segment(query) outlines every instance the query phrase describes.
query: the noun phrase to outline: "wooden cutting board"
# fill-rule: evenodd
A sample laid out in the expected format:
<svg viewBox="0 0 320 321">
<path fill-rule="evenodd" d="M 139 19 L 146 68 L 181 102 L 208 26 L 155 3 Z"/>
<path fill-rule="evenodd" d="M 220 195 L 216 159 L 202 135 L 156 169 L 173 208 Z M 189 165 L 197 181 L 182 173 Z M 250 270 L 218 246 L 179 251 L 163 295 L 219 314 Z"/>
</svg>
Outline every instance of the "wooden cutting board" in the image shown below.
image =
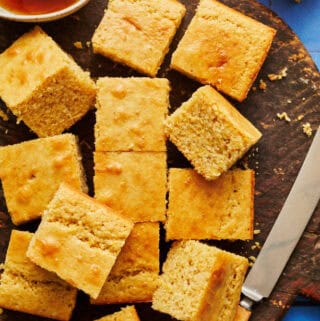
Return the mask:
<svg viewBox="0 0 320 321">
<path fill-rule="evenodd" d="M 302 132 L 302 124 L 309 122 L 314 130 L 320 125 L 320 77 L 314 63 L 298 38 L 282 20 L 264 6 L 252 0 L 223 0 L 224 3 L 277 29 L 278 31 L 269 55 L 254 85 L 257 90 L 251 90 L 247 99 L 242 103 L 233 102 L 245 116 L 253 122 L 263 133 L 263 137 L 259 144 L 250 151 L 245 158 L 250 167 L 256 170 L 255 214 L 255 229 L 262 231 L 255 236 L 255 240 L 248 242 L 210 242 L 220 247 L 249 257 L 258 255 L 258 249 L 251 249 L 255 241 L 263 243 L 288 194 L 312 140 Z M 251 320 L 280 320 L 299 292 L 320 301 L 320 210 L 318 206 L 289 263 L 270 298 L 255 307 Z M 59 21 L 43 24 L 42 27 L 84 68 L 90 71 L 93 77 L 107 76 L 140 76 L 136 72 L 92 53 L 92 49 L 86 46 L 101 18 L 108 1 L 93 0 L 78 13 Z M 171 105 L 173 110 L 189 97 L 200 85 L 168 68 L 172 51 L 184 33 L 197 5 L 197 0 L 183 0 L 188 12 L 175 38 L 169 54 L 157 76 L 169 78 L 172 86 Z M 92 182 L 93 166 L 92 162 L 94 111 L 91 111 L 69 131 L 79 135 L 86 170 L 92 196 Z M 36 137 L 22 124 L 16 126 L 14 117 L 10 115 L 9 121 L 0 120 L 0 145 L 11 144 Z M 80 293 L 72 321 L 89 321 L 117 310 L 118 306 L 98 307 L 90 306 L 87 297 Z M 0 20 L 0 53 L 4 50 L 17 38 L 32 27 L 31 25 Z M 1 190 L 0 201 L 0 262 L 4 261 L 9 235 L 13 226 L 8 216 Z M 152 311 L 149 304 L 139 304 L 137 307 L 142 321 L 147 320 L 163 321 L 170 320 L 168 316 Z M 31 321 L 43 319 L 15 312 L 6 311 L 0 316 L 0 320 Z M 175 148 L 169 144 L 169 166 L 190 166 Z M 272 82 L 266 76 L 271 73 L 277 73 L 287 66 L 287 77 L 281 80 Z M 278 119 L 276 115 L 286 111 L 291 119 L 290 123 Z M 161 242 L 161 257 L 164 258 L 169 245 Z M 23 230 L 35 230 L 37 223 L 18 227 Z M 263 91 L 258 88 L 260 78 L 266 82 L 267 88 Z M 84 49 L 78 49 L 72 44 L 80 40 L 84 45 Z M 6 110 L 4 104 L 0 101 L 1 109 Z M 301 121 L 297 120 L 299 115 L 305 116 Z"/>
</svg>

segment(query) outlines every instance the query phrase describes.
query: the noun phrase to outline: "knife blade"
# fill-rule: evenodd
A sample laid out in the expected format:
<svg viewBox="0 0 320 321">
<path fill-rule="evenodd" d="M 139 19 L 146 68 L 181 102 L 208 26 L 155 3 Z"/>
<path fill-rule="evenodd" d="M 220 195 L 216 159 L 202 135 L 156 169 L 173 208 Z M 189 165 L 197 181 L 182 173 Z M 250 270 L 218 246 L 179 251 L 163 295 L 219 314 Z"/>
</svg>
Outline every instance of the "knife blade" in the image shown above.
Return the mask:
<svg viewBox="0 0 320 321">
<path fill-rule="evenodd" d="M 308 223 L 318 203 L 320 195 L 320 130 L 319 127 L 315 136 L 302 166 L 287 198 L 278 216 L 270 233 L 244 283 L 242 289 L 243 298 L 239 304 L 244 308 L 250 311 L 254 302 L 258 302 L 269 296 L 278 280 L 286 264 Z"/>
</svg>

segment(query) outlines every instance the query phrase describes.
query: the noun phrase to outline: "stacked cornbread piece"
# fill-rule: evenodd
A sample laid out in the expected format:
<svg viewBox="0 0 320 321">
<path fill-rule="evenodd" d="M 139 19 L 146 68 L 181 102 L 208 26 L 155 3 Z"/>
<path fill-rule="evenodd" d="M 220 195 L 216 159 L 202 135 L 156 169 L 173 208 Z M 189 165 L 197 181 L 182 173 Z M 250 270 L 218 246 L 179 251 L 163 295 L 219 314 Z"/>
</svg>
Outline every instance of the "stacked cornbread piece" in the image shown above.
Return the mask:
<svg viewBox="0 0 320 321">
<path fill-rule="evenodd" d="M 91 305 L 152 303 L 153 309 L 183 321 L 236 321 L 241 288 L 248 266 L 246 258 L 206 244 L 202 240 L 249 240 L 253 238 L 254 204 L 254 171 L 236 168 L 236 163 L 261 138 L 261 134 L 218 90 L 239 101 L 244 100 L 269 50 L 275 31 L 268 27 L 214 0 L 200 0 L 196 13 L 172 57 L 171 67 L 204 84 L 169 116 L 171 86 L 168 79 L 155 77 L 185 13 L 185 7 L 177 0 L 110 0 L 106 12 L 92 39 L 94 52 L 126 65 L 148 76 L 125 78 L 104 76 L 94 81 L 47 35 L 38 27 L 20 38 L 0 56 L 0 95 L 11 111 L 37 134 L 40 138 L 0 148 L 0 175 L 8 211 L 14 224 L 20 225 L 36 219 L 42 219 L 35 233 L 13 230 L 0 282 L 0 307 L 60 320 L 69 320 L 76 303 L 77 290 L 81 290 L 89 296 Z M 94 196 L 89 196 L 77 139 L 72 133 L 62 134 L 91 108 L 96 103 L 96 121 L 94 129 Z M 167 159 L 167 137 L 189 161 L 193 168 L 169 167 Z M 116 320 L 139 321 L 139 315 L 132 304 L 113 314 L 102 317 L 99 321 Z M 159 258 L 165 241 L 170 248 L 162 266 Z M 162 226 L 165 237 L 159 240 Z"/>
</svg>

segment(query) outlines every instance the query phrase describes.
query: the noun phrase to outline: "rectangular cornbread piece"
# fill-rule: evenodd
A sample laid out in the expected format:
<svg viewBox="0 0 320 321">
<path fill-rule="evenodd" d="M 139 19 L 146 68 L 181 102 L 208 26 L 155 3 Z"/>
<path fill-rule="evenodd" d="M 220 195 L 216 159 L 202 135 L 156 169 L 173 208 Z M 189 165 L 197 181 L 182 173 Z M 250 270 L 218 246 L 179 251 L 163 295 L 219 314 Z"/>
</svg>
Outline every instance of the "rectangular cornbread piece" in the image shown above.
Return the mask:
<svg viewBox="0 0 320 321">
<path fill-rule="evenodd" d="M 166 260 L 163 266 L 163 273 L 160 277 L 160 285 L 154 294 L 152 304 L 153 309 L 167 314 L 176 319 L 183 321 L 200 321 L 204 320 L 213 321 L 229 321 L 234 319 L 240 298 L 241 288 L 248 265 L 248 262 L 246 258 L 221 250 L 215 247 L 200 243 L 198 240 L 175 242 L 169 252 Z"/>
<path fill-rule="evenodd" d="M 65 184 L 61 184 L 58 190 L 44 212 L 41 223 L 33 237 L 26 255 L 35 263 L 43 268 L 55 273 L 73 286 L 82 290 L 94 298 L 97 297 L 118 255 L 133 227 L 133 223 L 85 194 L 74 189 Z"/>
<path fill-rule="evenodd" d="M 21 120 L 34 132 L 40 137 L 50 136 L 60 134 L 70 127 L 86 113 L 94 103 L 96 93 L 95 84 L 91 79 L 88 72 L 84 72 L 69 55 L 64 52 L 40 27 L 35 27 L 33 30 L 23 35 L 6 50 L 0 54 L 0 96 L 16 117 Z"/>
<path fill-rule="evenodd" d="M 172 57 L 171 63 L 171 67 L 190 77 L 195 79 L 204 84 L 210 84 L 222 92 L 242 102 L 245 99 L 267 55 L 276 31 L 272 28 L 261 23 L 215 0 L 200 0 L 196 13 Z"/>
<path fill-rule="evenodd" d="M 100 318 L 94 321 L 140 321 L 140 319 L 138 315 L 134 306 L 126 306 L 119 311 L 107 316 Z"/>
<path fill-rule="evenodd" d="M 209 86 L 203 86 L 198 89 L 187 102 L 183 103 L 181 107 L 168 117 L 166 121 L 166 131 L 170 139 L 193 165 L 195 170 L 207 179 L 211 180 L 215 179 L 228 169 L 248 151 L 250 147 L 260 139 L 262 135 L 258 129 L 243 116 L 221 95 L 216 90 Z"/>
<path fill-rule="evenodd" d="M 119 255 L 97 299 L 91 299 L 91 304 L 113 304 L 139 302 L 151 302 L 153 294 L 159 284 L 159 223 L 155 222 L 147 222 L 143 223 L 136 223 L 133 229 Z"/>
<path fill-rule="evenodd" d="M 95 169 L 94 182 L 95 198 L 99 201 L 109 206 L 135 222 L 158 221 L 164 221 L 166 208 L 167 173 L 166 152 L 95 152 L 94 157 Z"/>
<path fill-rule="evenodd" d="M 8 146 L 0 147 L 0 177 L 8 210 L 14 224 L 18 225 L 41 217 L 42 213 L 46 206 L 53 196 L 62 181 L 64 181 L 80 190 L 87 191 L 84 174 L 81 162 L 81 156 L 79 152 L 76 135 L 68 134 L 64 134 L 56 136 L 36 139 Z"/>
<path fill-rule="evenodd" d="M 167 240 L 180 239 L 226 239 L 237 240 L 235 239 L 247 240 L 253 238 L 254 202 L 254 172 L 251 170 L 241 170 L 239 169 L 231 170 L 223 174 L 217 179 L 213 181 L 208 181 L 191 169 L 185 169 L 171 168 L 169 171 L 169 204 L 167 214 L 167 220 L 165 226 Z"/>
<path fill-rule="evenodd" d="M 114 0 L 109 2 L 108 7 L 100 24 L 94 34 L 92 39 L 92 43 L 94 52 L 105 56 L 115 61 L 119 62 L 150 76 L 154 77 L 163 61 L 172 40 L 186 11 L 185 7 L 178 0 Z"/>
<path fill-rule="evenodd" d="M 164 131 L 164 120 L 168 113 L 170 84 L 168 80 L 157 78 L 153 79 L 147 78 L 116 78 L 106 77 L 98 79 L 97 84 L 98 91 L 97 98 L 97 106 L 95 130 L 95 143 L 96 151 L 166 151 L 166 141 Z"/>
<path fill-rule="evenodd" d="M 7 309 L 31 314 L 43 317 L 66 321 L 70 319 L 71 315 L 76 303 L 77 290 L 54 274 L 43 269 L 34 264 L 26 257 L 26 253 L 28 246 L 33 234 L 32 233 L 13 230 L 11 236 L 4 266 L 0 281 L 0 307 Z"/>
</svg>

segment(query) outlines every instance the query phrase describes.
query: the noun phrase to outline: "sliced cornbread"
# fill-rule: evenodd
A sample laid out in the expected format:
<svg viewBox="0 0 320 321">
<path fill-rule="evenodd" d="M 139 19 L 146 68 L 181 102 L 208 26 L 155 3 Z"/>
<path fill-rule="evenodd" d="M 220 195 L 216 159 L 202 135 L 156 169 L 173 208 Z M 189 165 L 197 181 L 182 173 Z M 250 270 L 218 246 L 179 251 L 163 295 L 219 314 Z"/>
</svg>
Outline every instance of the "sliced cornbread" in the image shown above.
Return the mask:
<svg viewBox="0 0 320 321">
<path fill-rule="evenodd" d="M 169 204 L 167 214 L 167 220 L 165 226 L 167 240 L 178 239 L 239 239 L 243 240 L 252 239 L 253 235 L 253 225 L 254 211 L 253 207 L 254 193 L 254 172 L 251 170 L 241 170 L 239 169 L 231 170 L 223 174 L 217 179 L 213 181 L 206 180 L 192 169 L 185 169 L 171 168 L 169 171 Z"/>
<path fill-rule="evenodd" d="M 100 24 L 94 34 L 92 39 L 93 51 L 128 66 L 150 76 L 155 76 L 168 50 L 172 39 L 185 13 L 185 7 L 179 2 L 175 0 L 140 0 L 136 1 L 126 0 L 114 0 L 109 2 L 108 7 Z"/>
<path fill-rule="evenodd" d="M 123 308 L 119 311 L 96 320 L 94 321 L 140 321 L 139 317 L 134 306 L 128 306 Z"/>
<path fill-rule="evenodd" d="M 116 78 L 107 77 L 98 79 L 97 84 L 98 92 L 95 131 L 95 143 L 96 151 L 166 151 L 166 145 L 163 122 L 168 112 L 169 102 L 169 92 L 170 88 L 168 79 L 132 78 Z"/>
<path fill-rule="evenodd" d="M 153 294 L 159 284 L 159 223 L 146 222 L 144 223 L 136 223 L 132 231 L 120 253 L 97 299 L 91 299 L 91 304 L 110 304 L 136 302 L 151 302 Z"/>
<path fill-rule="evenodd" d="M 26 257 L 26 253 L 28 246 L 33 234 L 28 232 L 24 232 L 13 230 L 11 236 L 4 266 L 4 271 L 1 276 L 0 283 L 0 307 L 8 309 L 54 319 L 66 321 L 70 319 L 74 307 L 76 303 L 77 290 L 68 284 L 53 273 L 47 271 L 39 267 L 33 263 Z"/>
<path fill-rule="evenodd" d="M 193 240 L 194 241 L 183 241 L 174 243 L 168 254 L 167 258 L 163 266 L 163 273 L 160 278 L 160 285 L 153 295 L 152 307 L 156 310 L 167 314 L 179 320 L 186 321 L 199 321 L 203 320 L 214 321 L 228 321 L 233 320 L 239 303 L 241 288 L 248 265 L 248 261 L 245 258 Z"/>
<path fill-rule="evenodd" d="M 27 255 L 32 261 L 43 268 L 56 273 L 61 278 L 95 298 L 97 297 L 118 255 L 133 227 L 133 223 L 97 201 L 65 184 L 61 184 L 58 190 L 44 212 L 42 220 L 28 248 Z"/>
<path fill-rule="evenodd" d="M 21 224 L 40 217 L 46 206 L 53 196 L 62 181 L 64 181 L 80 190 L 87 191 L 84 174 L 82 169 L 81 158 L 78 148 L 77 139 L 73 134 L 64 134 L 46 138 L 41 138 L 3 147 L 0 147 L 0 179 L 1 179 L 8 211 L 14 224 Z"/>
<path fill-rule="evenodd" d="M 203 86 L 198 89 L 187 102 L 186 102 L 171 115 L 166 119 L 166 131 L 170 139 L 193 165 L 196 171 L 209 180 L 215 179 L 230 168 L 234 163 L 244 155 L 246 151 L 260 139 L 261 133 L 244 117 L 221 95 L 216 90 L 209 86 Z"/>
<path fill-rule="evenodd" d="M 167 175 L 166 152 L 95 152 L 94 156 L 95 168 L 94 182 L 95 198 L 99 201 L 109 206 L 135 222 L 158 221 L 165 221 L 166 199 L 166 187 Z"/>
<path fill-rule="evenodd" d="M 21 37 L 0 55 L 0 96 L 10 110 L 32 130 L 40 137 L 50 136 L 59 134 L 71 126 L 85 114 L 94 103 L 96 91 L 94 82 L 90 78 L 89 74 L 81 69 L 70 56 L 65 53 L 40 27 L 36 27 Z"/>
<path fill-rule="evenodd" d="M 262 65 L 266 57 L 275 34 L 275 30 L 215 0 L 200 0 L 196 13 L 172 57 L 171 67 L 205 84 L 210 84 L 226 94 L 240 101 L 244 100 Z"/>
</svg>

